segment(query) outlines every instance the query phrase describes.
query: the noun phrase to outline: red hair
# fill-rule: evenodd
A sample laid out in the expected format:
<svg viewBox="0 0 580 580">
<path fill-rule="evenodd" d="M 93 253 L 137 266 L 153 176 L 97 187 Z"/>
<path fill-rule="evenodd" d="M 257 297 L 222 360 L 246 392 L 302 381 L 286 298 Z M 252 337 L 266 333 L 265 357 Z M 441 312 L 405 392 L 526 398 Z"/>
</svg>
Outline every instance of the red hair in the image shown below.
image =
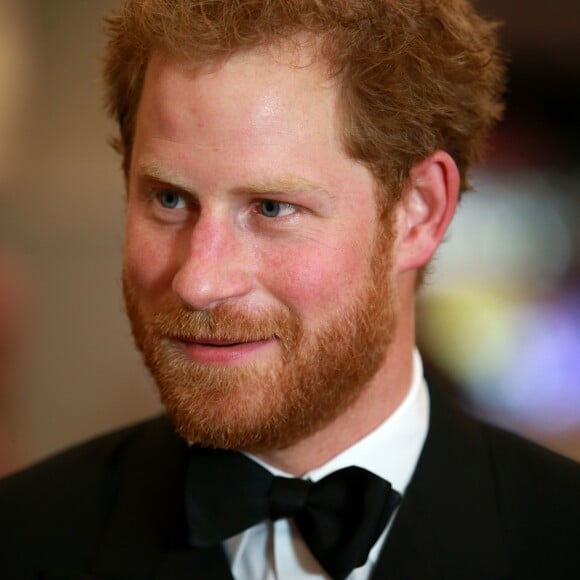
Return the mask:
<svg viewBox="0 0 580 580">
<path fill-rule="evenodd" d="M 160 52 L 201 63 L 225 58 L 236 52 L 294 39 L 305 34 L 313 37 L 318 54 L 327 63 L 329 72 L 338 79 L 341 92 L 343 139 L 346 152 L 369 167 L 392 202 L 398 198 L 413 165 L 439 149 L 447 151 L 454 159 L 460 171 L 462 191 L 468 188 L 467 172 L 470 167 L 481 160 L 486 135 L 503 110 L 501 99 L 504 87 L 504 66 L 498 50 L 497 25 L 479 17 L 467 0 L 126 0 L 123 8 L 107 19 L 109 37 L 104 68 L 108 111 L 119 125 L 120 135 L 116 144 L 124 159 L 125 172 L 129 168 L 136 114 L 146 68 L 153 52 Z"/>
</svg>

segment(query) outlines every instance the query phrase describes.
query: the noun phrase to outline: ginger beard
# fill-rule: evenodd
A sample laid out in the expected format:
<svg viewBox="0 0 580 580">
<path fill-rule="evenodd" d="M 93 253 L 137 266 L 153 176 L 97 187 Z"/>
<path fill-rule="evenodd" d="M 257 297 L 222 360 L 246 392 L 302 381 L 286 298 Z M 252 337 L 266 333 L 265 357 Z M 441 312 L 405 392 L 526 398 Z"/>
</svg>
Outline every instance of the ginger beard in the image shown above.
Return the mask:
<svg viewBox="0 0 580 580">
<path fill-rule="evenodd" d="M 123 275 L 123 287 L 126 306 L 136 344 L 157 384 L 164 406 L 178 433 L 190 442 L 206 446 L 257 452 L 285 448 L 320 429 L 337 417 L 358 397 L 383 362 L 396 327 L 398 302 L 390 266 L 392 245 L 390 233 L 382 231 L 369 261 L 369 276 L 356 297 L 345 307 L 330 313 L 315 332 L 306 330 L 302 321 L 288 307 L 266 312 L 249 312 L 226 303 L 210 311 L 194 311 L 184 306 L 178 299 L 161 305 L 153 315 L 146 315 L 140 306 L 138 292 L 125 269 Z M 224 366 L 197 363 L 188 358 L 179 345 L 179 340 L 192 341 L 200 337 L 239 342 L 277 337 L 279 357 L 244 365 Z"/>
</svg>

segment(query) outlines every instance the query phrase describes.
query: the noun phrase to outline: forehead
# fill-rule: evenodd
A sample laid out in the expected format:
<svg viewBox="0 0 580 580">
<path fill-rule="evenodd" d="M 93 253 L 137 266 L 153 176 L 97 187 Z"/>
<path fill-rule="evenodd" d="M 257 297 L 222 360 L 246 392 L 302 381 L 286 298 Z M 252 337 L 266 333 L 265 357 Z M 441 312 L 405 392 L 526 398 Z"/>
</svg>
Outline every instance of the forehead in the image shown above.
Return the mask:
<svg viewBox="0 0 580 580">
<path fill-rule="evenodd" d="M 182 139 L 181 132 L 187 124 L 189 133 L 194 125 L 198 138 L 214 137 L 216 141 L 226 138 L 255 140 L 255 144 L 266 135 L 273 141 L 290 135 L 306 139 L 336 141 L 338 137 L 337 125 L 338 93 L 336 82 L 330 79 L 323 65 L 313 56 L 311 51 L 293 45 L 288 51 L 278 46 L 237 53 L 226 60 L 201 65 L 159 54 L 153 56 L 147 70 L 139 111 L 138 120 L 146 120 L 151 129 L 162 130 L 168 139 Z"/>
<path fill-rule="evenodd" d="M 314 184 L 351 202 L 358 195 L 368 201 L 374 188 L 374 179 L 368 169 L 348 156 L 343 146 L 340 129 L 339 92 L 336 81 L 330 78 L 325 68 L 307 51 L 294 47 L 289 53 L 277 48 L 240 52 L 224 61 L 200 66 L 157 53 L 150 62 L 138 111 L 130 174 L 144 166 L 161 168 L 167 173 L 193 184 L 196 191 L 231 191 L 245 183 L 268 183 L 289 177 Z"/>
</svg>

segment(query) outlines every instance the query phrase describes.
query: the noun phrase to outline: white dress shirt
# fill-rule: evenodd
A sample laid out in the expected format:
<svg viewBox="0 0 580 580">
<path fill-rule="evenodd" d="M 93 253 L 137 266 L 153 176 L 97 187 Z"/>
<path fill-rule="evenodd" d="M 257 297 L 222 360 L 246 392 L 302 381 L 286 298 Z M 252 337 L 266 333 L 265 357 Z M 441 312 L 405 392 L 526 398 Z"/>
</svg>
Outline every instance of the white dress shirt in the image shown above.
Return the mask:
<svg viewBox="0 0 580 580">
<path fill-rule="evenodd" d="M 415 349 L 413 361 L 413 379 L 407 394 L 401 404 L 387 420 L 369 434 L 325 464 L 302 476 L 315 482 L 335 471 L 350 466 L 359 466 L 391 482 L 394 489 L 403 494 L 413 474 L 427 434 L 429 418 L 429 397 L 419 353 Z M 233 576 L 237 580 L 321 580 L 330 578 L 312 555 L 293 522 L 288 519 L 281 519 L 274 522 L 266 521 L 252 527 L 224 542 L 225 551 L 229 558 Z M 377 560 L 394 518 L 390 522 L 371 550 L 367 562 L 362 566 L 352 571 L 347 580 L 368 580 Z M 288 477 L 292 476 L 264 463 L 253 456 L 249 455 L 274 475 Z"/>
</svg>

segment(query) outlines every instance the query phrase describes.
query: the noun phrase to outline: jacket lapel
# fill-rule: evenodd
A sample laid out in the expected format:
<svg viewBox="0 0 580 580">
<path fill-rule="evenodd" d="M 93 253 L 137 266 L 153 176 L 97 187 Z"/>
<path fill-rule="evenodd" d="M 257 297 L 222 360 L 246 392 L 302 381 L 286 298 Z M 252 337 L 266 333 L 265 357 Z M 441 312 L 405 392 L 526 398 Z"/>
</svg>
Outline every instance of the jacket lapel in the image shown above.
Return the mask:
<svg viewBox="0 0 580 580">
<path fill-rule="evenodd" d="M 424 580 L 483 579 L 487 580 L 505 578 L 507 569 L 494 494 L 492 470 L 480 428 L 473 422 L 455 413 L 436 390 L 432 390 L 429 433 L 415 473 L 409 485 L 373 575 L 373 580 L 400 578 L 420 578 Z M 195 579 L 232 580 L 227 560 L 221 548 L 192 549 L 188 543 L 184 507 L 184 482 L 187 463 L 187 444 L 174 433 L 166 418 L 153 423 L 127 444 L 116 481 L 111 484 L 117 491 L 112 499 L 112 508 L 107 529 L 91 566 L 85 571 L 53 570 L 42 576 L 45 580 L 191 580 Z"/>
<path fill-rule="evenodd" d="M 190 580 L 194 578 L 231 579 L 229 566 L 221 547 L 202 549 L 191 548 L 187 540 L 187 525 L 184 509 L 184 484 L 187 465 L 187 444 L 174 433 L 168 421 L 164 420 L 158 429 L 140 438 L 128 455 L 131 459 L 126 463 L 116 506 L 111 518 L 111 524 L 100 555 L 97 569 L 105 571 L 115 578 L 142 580 L 151 578 L 157 580 Z"/>
<path fill-rule="evenodd" d="M 118 491 L 113 501 L 113 506 L 106 532 L 90 569 L 91 576 L 76 575 L 61 576 L 74 580 L 189 580 L 210 578 L 218 580 L 232 580 L 229 566 L 221 547 L 202 549 L 192 549 L 187 542 L 187 526 L 184 510 L 184 483 L 187 464 L 187 444 L 176 435 L 166 419 L 159 419 L 129 443 L 116 484 Z M 60 576 L 47 576 L 52 580 L 57 580 Z"/>
<path fill-rule="evenodd" d="M 507 560 L 504 552 L 493 482 L 493 467 L 490 462 L 481 430 L 476 423 L 455 412 L 436 389 L 432 389 L 429 433 L 415 473 L 408 487 L 376 567 L 373 579 L 394 578 L 419 578 L 423 580 L 467 578 L 492 580 L 507 577 Z"/>
</svg>

